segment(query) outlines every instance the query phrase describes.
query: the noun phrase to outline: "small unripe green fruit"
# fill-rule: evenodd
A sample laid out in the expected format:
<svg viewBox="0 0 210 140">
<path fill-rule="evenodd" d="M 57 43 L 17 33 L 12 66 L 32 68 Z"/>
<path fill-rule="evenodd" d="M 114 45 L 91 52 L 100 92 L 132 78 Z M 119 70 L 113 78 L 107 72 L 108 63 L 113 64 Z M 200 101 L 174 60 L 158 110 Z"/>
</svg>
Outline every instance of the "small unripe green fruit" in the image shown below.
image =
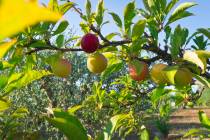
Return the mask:
<svg viewBox="0 0 210 140">
<path fill-rule="evenodd" d="M 134 60 L 130 62 L 129 65 L 129 73 L 132 79 L 136 81 L 141 81 L 146 79 L 148 75 L 149 71 L 148 69 L 148 65 L 144 62 L 142 61 Z"/>
<path fill-rule="evenodd" d="M 52 71 L 54 74 L 55 75 L 59 77 L 66 78 L 69 76 L 72 71 L 72 67 L 71 63 L 67 62 L 69 61 L 65 59 L 59 59 L 55 61 L 56 62 L 51 65 Z"/>
<path fill-rule="evenodd" d="M 176 73 L 174 79 L 176 87 L 177 86 L 182 86 L 180 87 L 185 86 L 186 86 L 190 84 L 192 81 L 192 73 L 186 68 L 179 68 Z"/>
<path fill-rule="evenodd" d="M 154 65 L 153 66 L 150 72 L 151 79 L 157 84 L 166 84 L 167 83 L 167 79 L 164 71 L 162 70 L 168 66 L 165 64 L 156 64 Z"/>
<path fill-rule="evenodd" d="M 87 67 L 90 72 L 97 74 L 102 73 L 106 68 L 108 64 L 108 62 L 106 58 L 103 54 L 99 53 L 94 53 L 96 54 L 89 55 L 87 61 Z"/>
</svg>

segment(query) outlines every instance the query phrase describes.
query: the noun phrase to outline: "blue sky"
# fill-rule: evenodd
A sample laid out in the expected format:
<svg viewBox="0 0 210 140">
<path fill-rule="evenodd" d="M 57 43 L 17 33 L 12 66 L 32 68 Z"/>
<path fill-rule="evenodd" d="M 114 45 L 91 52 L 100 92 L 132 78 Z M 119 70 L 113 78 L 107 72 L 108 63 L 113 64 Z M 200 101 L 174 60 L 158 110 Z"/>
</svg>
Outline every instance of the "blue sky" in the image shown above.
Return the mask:
<svg viewBox="0 0 210 140">
<path fill-rule="evenodd" d="M 210 26 L 210 20 L 209 22 L 210 16 L 209 9 L 210 1 L 208 0 L 180 0 L 179 4 L 180 3 L 185 2 L 196 2 L 198 5 L 189 10 L 195 14 L 195 16 L 189 17 L 185 19 L 181 20 L 172 25 L 175 26 L 180 23 L 182 27 L 187 27 L 190 31 L 191 33 L 195 31 L 197 28 L 204 27 L 209 28 Z M 116 12 L 118 15 L 122 16 L 123 14 L 123 10 L 127 3 L 131 1 L 129 0 L 105 0 L 105 8 L 106 8 L 110 11 Z M 65 17 L 67 19 L 77 32 L 79 34 L 81 34 L 79 26 L 79 24 L 81 20 L 79 16 L 75 13 L 72 10 L 70 13 L 69 11 Z M 106 16 L 105 20 L 109 20 L 110 22 L 110 24 L 104 26 L 102 30 L 103 34 L 107 34 L 111 32 L 115 32 L 118 31 L 117 27 L 114 25 L 110 15 L 106 15 L 105 18 Z M 73 2 L 77 3 L 79 8 L 81 8 L 83 11 L 84 13 L 84 8 L 86 0 L 73 0 Z M 96 8 L 96 7 L 98 0 L 91 0 L 93 9 L 94 11 Z M 138 8 L 142 8 L 143 6 L 141 0 L 136 0 L 137 6 Z M 42 2 L 46 2 L 49 0 L 39 0 Z"/>
</svg>

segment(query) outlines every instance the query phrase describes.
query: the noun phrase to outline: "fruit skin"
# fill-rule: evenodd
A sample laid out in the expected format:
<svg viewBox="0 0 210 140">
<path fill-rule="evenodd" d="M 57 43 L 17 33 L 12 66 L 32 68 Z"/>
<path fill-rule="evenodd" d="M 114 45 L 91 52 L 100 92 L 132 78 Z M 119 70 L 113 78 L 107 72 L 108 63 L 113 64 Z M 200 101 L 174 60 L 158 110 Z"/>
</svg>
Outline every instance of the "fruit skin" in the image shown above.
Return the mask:
<svg viewBox="0 0 210 140">
<path fill-rule="evenodd" d="M 97 74 L 102 73 L 106 68 L 108 64 L 108 62 L 106 58 L 103 54 L 99 53 L 94 53 L 96 54 L 89 55 L 87 61 L 87 67 L 90 72 Z"/>
<path fill-rule="evenodd" d="M 52 71 L 54 74 L 55 75 L 59 77 L 66 78 L 69 76 L 72 71 L 72 67 L 71 63 L 67 62 L 69 61 L 65 59 L 59 59 L 57 60 L 51 65 Z"/>
<path fill-rule="evenodd" d="M 165 64 L 156 64 L 154 65 L 153 66 L 150 72 L 151 79 L 157 84 L 166 84 L 167 83 L 167 79 L 164 71 L 162 70 L 168 66 Z"/>
<path fill-rule="evenodd" d="M 192 73 L 186 68 L 179 68 L 176 73 L 174 79 L 176 87 L 177 86 L 182 86 L 180 87 L 186 86 L 190 84 L 192 80 Z"/>
<path fill-rule="evenodd" d="M 81 46 L 82 50 L 86 52 L 87 53 L 92 53 L 96 51 L 98 49 L 99 45 L 99 40 L 97 36 L 91 33 L 89 33 L 87 34 L 82 37 L 81 44 Z"/>
<path fill-rule="evenodd" d="M 149 72 L 148 67 L 148 66 L 145 62 L 136 60 L 133 60 L 133 62 L 132 60 L 130 64 L 129 62 L 129 73 L 132 79 L 136 81 L 141 81 L 147 78 Z"/>
</svg>

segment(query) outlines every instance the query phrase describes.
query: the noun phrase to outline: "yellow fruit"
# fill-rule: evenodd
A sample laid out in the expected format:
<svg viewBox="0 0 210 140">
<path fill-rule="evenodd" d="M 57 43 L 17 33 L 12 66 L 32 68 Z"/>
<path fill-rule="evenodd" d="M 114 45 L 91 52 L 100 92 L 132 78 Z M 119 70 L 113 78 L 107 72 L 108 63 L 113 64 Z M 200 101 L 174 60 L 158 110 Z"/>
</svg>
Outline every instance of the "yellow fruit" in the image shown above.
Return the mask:
<svg viewBox="0 0 210 140">
<path fill-rule="evenodd" d="M 176 73 L 174 79 L 176 87 L 177 86 L 186 86 L 190 84 L 192 80 L 192 73 L 186 68 L 179 68 Z"/>
<path fill-rule="evenodd" d="M 97 74 L 102 73 L 106 68 L 108 64 L 108 62 L 106 58 L 103 54 L 99 53 L 94 53 L 96 54 L 89 55 L 87 61 L 87 67 L 90 72 Z"/>
<path fill-rule="evenodd" d="M 165 64 L 156 64 L 154 65 L 153 66 L 150 72 L 151 79 L 157 84 L 166 84 L 167 83 L 167 79 L 164 71 L 162 70 L 168 66 Z"/>
<path fill-rule="evenodd" d="M 59 77 L 66 78 L 69 76 L 72 70 L 72 68 L 71 63 L 67 62 L 69 61 L 65 59 L 59 59 L 55 61 L 56 62 L 51 65 L 52 71 L 54 74 L 55 75 Z"/>
</svg>

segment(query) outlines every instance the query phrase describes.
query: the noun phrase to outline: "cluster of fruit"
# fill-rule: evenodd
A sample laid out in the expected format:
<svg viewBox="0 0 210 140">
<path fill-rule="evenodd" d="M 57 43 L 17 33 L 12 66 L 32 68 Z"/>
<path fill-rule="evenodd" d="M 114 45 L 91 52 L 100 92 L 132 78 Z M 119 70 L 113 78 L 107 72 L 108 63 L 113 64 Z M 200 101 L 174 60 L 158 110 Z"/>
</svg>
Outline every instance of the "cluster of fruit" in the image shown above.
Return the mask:
<svg viewBox="0 0 210 140">
<path fill-rule="evenodd" d="M 87 67 L 90 72 L 97 74 L 102 73 L 106 68 L 108 64 L 108 62 L 105 56 L 102 54 L 96 51 L 99 47 L 99 40 L 97 36 L 91 33 L 89 33 L 82 37 L 81 43 L 81 47 L 83 51 L 89 54 L 87 60 Z M 52 66 L 51 64 L 52 71 L 55 75 L 63 78 L 69 77 L 68 76 L 71 72 L 72 67 L 70 62 L 68 62 L 68 60 L 62 58 L 57 60 L 53 64 Z"/>
<path fill-rule="evenodd" d="M 175 85 L 180 87 L 189 85 L 192 81 L 193 76 L 192 75 L 191 71 L 189 69 L 177 66 L 169 66 L 165 64 L 156 64 L 152 67 L 150 72 L 149 73 L 148 65 L 144 62 L 136 60 L 135 60 L 129 64 L 129 70 L 131 78 L 137 81 L 140 81 L 144 80 L 150 76 L 150 77 L 156 84 L 163 85 Z"/>
<path fill-rule="evenodd" d="M 185 86 L 192 82 L 192 73 L 186 68 L 179 68 L 174 71 L 167 71 L 167 69 L 170 69 L 177 66 L 168 66 L 165 64 L 155 64 L 152 68 L 149 75 L 149 69 L 147 63 L 137 60 L 132 60 L 129 64 L 129 73 L 132 79 L 137 81 L 141 81 L 144 80 L 150 76 L 151 79 L 157 84 L 173 84 L 179 86 Z M 87 60 L 87 67 L 90 72 L 97 74 L 102 73 L 106 68 L 108 64 L 106 57 L 102 54 L 98 52 L 96 52 L 99 47 L 99 40 L 97 36 L 91 33 L 88 33 L 82 37 L 81 43 L 81 47 L 83 51 L 89 54 Z M 71 67 L 72 69 L 71 63 L 67 62 L 69 61 L 65 59 L 58 59 L 52 66 L 52 70 L 55 75 L 61 77 L 66 78 L 71 72 Z"/>
</svg>

